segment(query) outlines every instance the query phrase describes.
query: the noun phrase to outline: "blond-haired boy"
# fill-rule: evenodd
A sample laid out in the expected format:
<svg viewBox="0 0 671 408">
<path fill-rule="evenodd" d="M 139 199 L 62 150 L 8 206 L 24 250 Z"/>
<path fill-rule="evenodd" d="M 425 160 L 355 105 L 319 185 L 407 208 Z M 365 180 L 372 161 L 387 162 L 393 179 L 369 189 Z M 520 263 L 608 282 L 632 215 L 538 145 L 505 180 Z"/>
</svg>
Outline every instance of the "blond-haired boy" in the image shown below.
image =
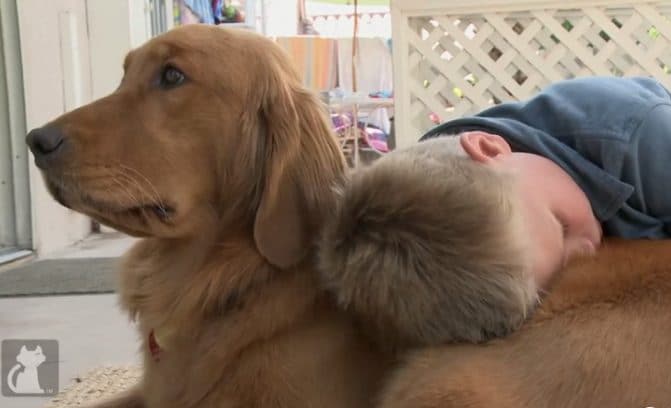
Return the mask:
<svg viewBox="0 0 671 408">
<path fill-rule="evenodd" d="M 671 94 L 658 82 L 649 78 L 590 77 L 556 82 L 526 101 L 499 104 L 473 116 L 446 122 L 429 131 L 417 145 L 390 153 L 367 168 L 355 172 L 344 189 L 336 216 L 327 223 L 321 252 L 323 281 L 344 307 L 358 315 L 375 338 L 384 344 L 407 345 L 432 344 L 453 341 L 480 341 L 509 333 L 523 322 L 563 265 L 577 256 L 592 254 L 606 235 L 630 238 L 662 239 L 671 236 L 671 189 L 664 186 L 671 181 L 671 165 L 667 164 L 671 148 Z"/>
</svg>

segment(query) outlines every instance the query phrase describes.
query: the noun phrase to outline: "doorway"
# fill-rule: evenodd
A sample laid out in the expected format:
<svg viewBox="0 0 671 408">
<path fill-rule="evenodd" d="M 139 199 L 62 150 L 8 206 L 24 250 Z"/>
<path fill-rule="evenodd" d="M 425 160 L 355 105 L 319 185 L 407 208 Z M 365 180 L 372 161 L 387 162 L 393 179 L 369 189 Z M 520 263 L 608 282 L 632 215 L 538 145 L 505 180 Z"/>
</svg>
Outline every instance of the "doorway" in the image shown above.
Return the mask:
<svg viewBox="0 0 671 408">
<path fill-rule="evenodd" d="M 0 262 L 12 259 L 12 255 L 31 248 L 31 223 L 28 169 L 28 153 L 24 141 L 26 131 L 23 84 L 16 0 L 0 0 Z"/>
</svg>

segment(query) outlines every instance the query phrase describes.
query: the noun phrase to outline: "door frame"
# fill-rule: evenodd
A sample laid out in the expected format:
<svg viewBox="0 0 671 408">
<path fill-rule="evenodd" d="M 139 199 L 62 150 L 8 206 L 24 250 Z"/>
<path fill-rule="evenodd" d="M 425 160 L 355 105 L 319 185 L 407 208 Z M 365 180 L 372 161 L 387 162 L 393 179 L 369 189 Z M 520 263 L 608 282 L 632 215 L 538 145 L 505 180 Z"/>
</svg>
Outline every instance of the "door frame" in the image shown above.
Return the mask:
<svg viewBox="0 0 671 408">
<path fill-rule="evenodd" d="M 0 176 L 9 187 L 0 190 L 0 203 L 6 203 L 8 208 L 0 209 L 6 213 L 0 216 L 5 224 L 1 227 L 7 231 L 4 235 L 4 253 L 10 248 L 17 250 L 32 248 L 32 230 L 29 174 L 28 165 L 29 155 L 24 140 L 26 132 L 26 122 L 21 53 L 16 0 L 0 0 L 0 119 L 0 150 L 4 150 L 10 161 L 0 168 Z M 9 137 L 2 137 L 3 133 Z"/>
</svg>

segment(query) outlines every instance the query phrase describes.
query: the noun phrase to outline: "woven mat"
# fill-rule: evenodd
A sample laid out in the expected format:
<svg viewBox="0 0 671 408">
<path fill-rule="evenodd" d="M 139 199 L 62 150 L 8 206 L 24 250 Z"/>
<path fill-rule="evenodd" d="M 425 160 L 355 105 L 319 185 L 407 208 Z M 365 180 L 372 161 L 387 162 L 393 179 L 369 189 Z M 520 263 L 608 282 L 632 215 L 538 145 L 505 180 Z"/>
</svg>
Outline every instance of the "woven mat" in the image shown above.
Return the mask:
<svg viewBox="0 0 671 408">
<path fill-rule="evenodd" d="M 80 377 L 75 378 L 71 384 L 63 391 L 56 396 L 45 408 L 66 408 L 77 407 L 104 399 L 115 395 L 127 389 L 135 384 L 139 381 L 141 375 L 141 371 L 140 367 L 132 366 L 103 367 L 97 368 Z"/>
</svg>

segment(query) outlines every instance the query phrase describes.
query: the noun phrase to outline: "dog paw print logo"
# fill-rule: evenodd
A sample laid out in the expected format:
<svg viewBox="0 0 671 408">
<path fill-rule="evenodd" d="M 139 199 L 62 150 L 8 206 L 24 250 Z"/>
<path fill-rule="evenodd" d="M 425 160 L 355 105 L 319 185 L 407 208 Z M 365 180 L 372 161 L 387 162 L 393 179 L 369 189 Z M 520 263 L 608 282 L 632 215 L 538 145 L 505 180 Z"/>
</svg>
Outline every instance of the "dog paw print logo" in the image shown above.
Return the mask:
<svg viewBox="0 0 671 408">
<path fill-rule="evenodd" d="M 2 394 L 7 397 L 22 396 L 52 396 L 58 392 L 58 343 L 54 340 L 3 340 L 1 349 L 2 365 Z"/>
</svg>

